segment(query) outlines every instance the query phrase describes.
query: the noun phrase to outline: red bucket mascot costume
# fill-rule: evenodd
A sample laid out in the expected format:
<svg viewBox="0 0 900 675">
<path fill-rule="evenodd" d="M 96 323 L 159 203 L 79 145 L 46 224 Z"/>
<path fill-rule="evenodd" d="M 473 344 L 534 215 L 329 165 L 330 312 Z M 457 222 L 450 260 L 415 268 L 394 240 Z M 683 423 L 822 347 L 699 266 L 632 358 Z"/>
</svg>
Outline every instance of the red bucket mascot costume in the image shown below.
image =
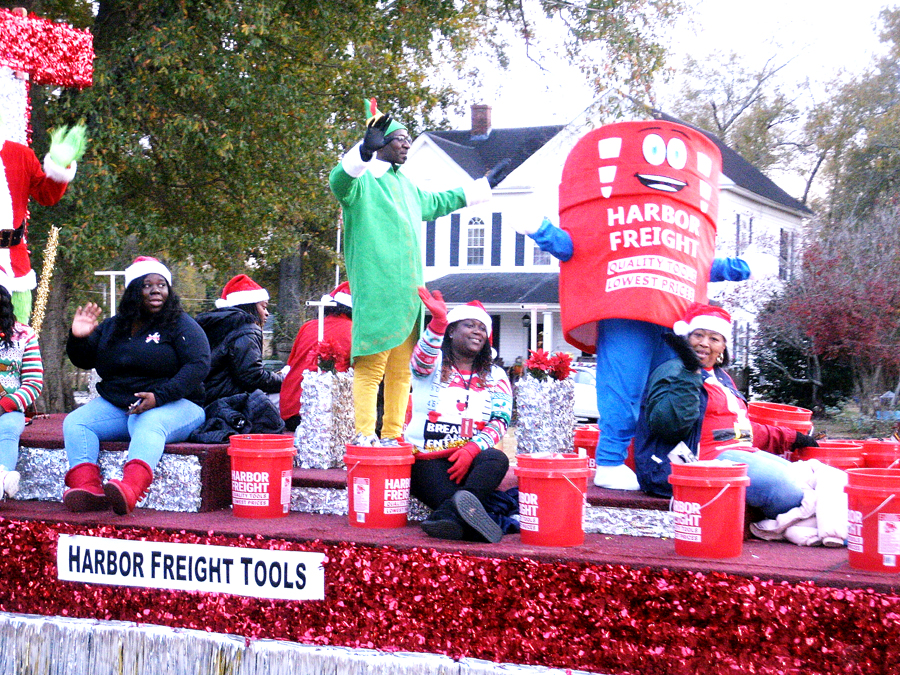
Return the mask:
<svg viewBox="0 0 900 675">
<path fill-rule="evenodd" d="M 596 352 L 600 438 L 597 448 L 595 485 L 619 489 L 639 489 L 635 475 L 624 463 L 635 428 L 642 393 L 650 371 L 675 355 L 662 339 L 692 302 L 705 303 L 708 280 L 743 280 L 749 276 L 749 268 L 741 259 L 714 259 L 721 159 L 717 146 L 697 130 L 678 124 L 652 120 L 611 124 L 588 133 L 573 148 L 564 164 L 559 196 L 560 230 L 547 220 L 532 234 L 539 247 L 560 259 L 560 298 L 562 325 L 567 341 L 585 352 Z"/>
</svg>

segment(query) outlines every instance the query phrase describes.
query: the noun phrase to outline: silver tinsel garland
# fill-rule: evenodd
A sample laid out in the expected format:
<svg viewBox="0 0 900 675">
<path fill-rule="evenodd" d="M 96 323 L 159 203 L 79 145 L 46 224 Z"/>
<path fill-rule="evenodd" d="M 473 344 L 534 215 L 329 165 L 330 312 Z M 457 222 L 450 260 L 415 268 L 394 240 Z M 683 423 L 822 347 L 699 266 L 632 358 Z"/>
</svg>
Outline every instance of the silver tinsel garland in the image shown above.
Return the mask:
<svg viewBox="0 0 900 675">
<path fill-rule="evenodd" d="M 198 512 L 201 504 L 201 466 L 198 457 L 189 455 L 174 455 L 164 454 L 154 471 L 154 478 L 147 496 L 137 505 L 144 508 L 182 512 Z M 61 501 L 65 487 L 64 481 L 68 466 L 65 450 L 21 447 L 17 467 L 21 475 L 20 489 L 15 499 L 20 500 Z M 101 451 L 99 458 L 102 473 L 106 479 L 121 478 L 127 453 Z"/>
<path fill-rule="evenodd" d="M 501 674 L 562 675 L 587 675 L 581 671 L 497 663 L 476 659 L 463 658 L 456 661 L 444 655 L 319 646 L 273 640 L 247 640 L 243 637 L 143 624 L 1 613 L 0 618 L 0 673 L 87 675 L 170 675 L 174 673 L 190 673 L 197 675 L 487 675 Z"/>
<path fill-rule="evenodd" d="M 295 433 L 295 446 L 297 450 L 293 465 L 302 468 L 328 469 L 333 468 L 344 468 L 345 445 L 353 441 L 355 426 L 352 390 L 353 372 L 351 368 L 348 372 L 339 373 L 308 371 L 304 373 L 301 401 L 301 422 Z"/>
<path fill-rule="evenodd" d="M 571 377 L 561 381 L 551 379 L 539 380 L 526 373 L 516 384 L 516 403 L 518 414 L 518 420 L 516 426 L 517 452 L 522 453 L 547 452 L 572 452 L 575 420 L 574 411 L 574 382 Z"/>
</svg>

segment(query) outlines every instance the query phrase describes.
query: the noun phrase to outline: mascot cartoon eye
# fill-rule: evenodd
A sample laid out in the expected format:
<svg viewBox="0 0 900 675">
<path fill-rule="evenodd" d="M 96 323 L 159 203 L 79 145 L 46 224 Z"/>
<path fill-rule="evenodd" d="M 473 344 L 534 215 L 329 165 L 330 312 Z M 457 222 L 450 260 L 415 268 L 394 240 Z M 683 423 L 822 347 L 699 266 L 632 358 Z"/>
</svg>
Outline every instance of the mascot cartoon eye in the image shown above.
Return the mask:
<svg viewBox="0 0 900 675">
<path fill-rule="evenodd" d="M 649 134 L 644 138 L 642 148 L 644 157 L 647 162 L 654 166 L 659 166 L 666 160 L 666 145 L 662 138 L 656 134 Z"/>
<path fill-rule="evenodd" d="M 672 138 L 669 142 L 667 148 L 667 159 L 669 164 L 673 169 L 680 170 L 686 166 L 687 160 L 687 149 L 685 143 L 679 138 Z"/>
</svg>

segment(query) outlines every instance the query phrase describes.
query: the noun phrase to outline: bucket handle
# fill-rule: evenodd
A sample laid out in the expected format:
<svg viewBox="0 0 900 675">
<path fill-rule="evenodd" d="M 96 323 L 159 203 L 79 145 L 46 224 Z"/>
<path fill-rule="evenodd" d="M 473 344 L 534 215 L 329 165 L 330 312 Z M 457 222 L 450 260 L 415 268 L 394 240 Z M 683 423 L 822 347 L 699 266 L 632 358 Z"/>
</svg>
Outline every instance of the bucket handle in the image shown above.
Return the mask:
<svg viewBox="0 0 900 675">
<path fill-rule="evenodd" d="M 582 492 L 582 490 L 576 485 L 572 481 L 568 476 L 563 476 L 568 483 L 582 496 L 582 501 L 583 505 L 587 505 L 587 496 L 586 492 Z"/>
<path fill-rule="evenodd" d="M 703 510 L 717 500 L 724 494 L 726 490 L 733 486 L 729 482 L 719 492 L 719 493 L 705 504 L 699 507 L 699 510 Z M 669 506 L 669 510 L 671 513 L 673 507 L 674 499 L 674 495 L 670 497 Z"/>
<path fill-rule="evenodd" d="M 898 463 L 900 463 L 900 457 L 896 458 L 888 467 L 885 468 L 891 469 L 895 468 Z"/>
<path fill-rule="evenodd" d="M 361 461 L 357 461 L 356 464 L 354 464 L 352 468 L 348 469 L 347 474 L 347 478 L 349 482 L 350 474 L 360 465 Z"/>
<path fill-rule="evenodd" d="M 867 519 L 873 515 L 878 512 L 892 500 L 897 495 L 891 494 L 878 506 L 872 511 L 868 514 L 863 517 L 863 521 Z"/>
</svg>

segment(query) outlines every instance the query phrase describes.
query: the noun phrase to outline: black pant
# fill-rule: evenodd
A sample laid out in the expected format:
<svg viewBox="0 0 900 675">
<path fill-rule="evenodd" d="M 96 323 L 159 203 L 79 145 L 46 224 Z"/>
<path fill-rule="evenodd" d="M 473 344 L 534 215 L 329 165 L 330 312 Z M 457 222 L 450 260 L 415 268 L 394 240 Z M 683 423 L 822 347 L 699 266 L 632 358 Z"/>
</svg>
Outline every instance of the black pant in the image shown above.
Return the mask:
<svg viewBox="0 0 900 675">
<path fill-rule="evenodd" d="M 452 481 L 447 472 L 452 463 L 446 458 L 430 459 L 419 459 L 412 465 L 411 480 L 411 494 L 432 509 L 436 509 L 460 490 L 466 490 L 472 493 L 484 504 L 488 496 L 497 489 L 507 473 L 510 461 L 502 451 L 493 448 L 480 452 L 474 459 L 469 471 L 461 485 Z"/>
</svg>

